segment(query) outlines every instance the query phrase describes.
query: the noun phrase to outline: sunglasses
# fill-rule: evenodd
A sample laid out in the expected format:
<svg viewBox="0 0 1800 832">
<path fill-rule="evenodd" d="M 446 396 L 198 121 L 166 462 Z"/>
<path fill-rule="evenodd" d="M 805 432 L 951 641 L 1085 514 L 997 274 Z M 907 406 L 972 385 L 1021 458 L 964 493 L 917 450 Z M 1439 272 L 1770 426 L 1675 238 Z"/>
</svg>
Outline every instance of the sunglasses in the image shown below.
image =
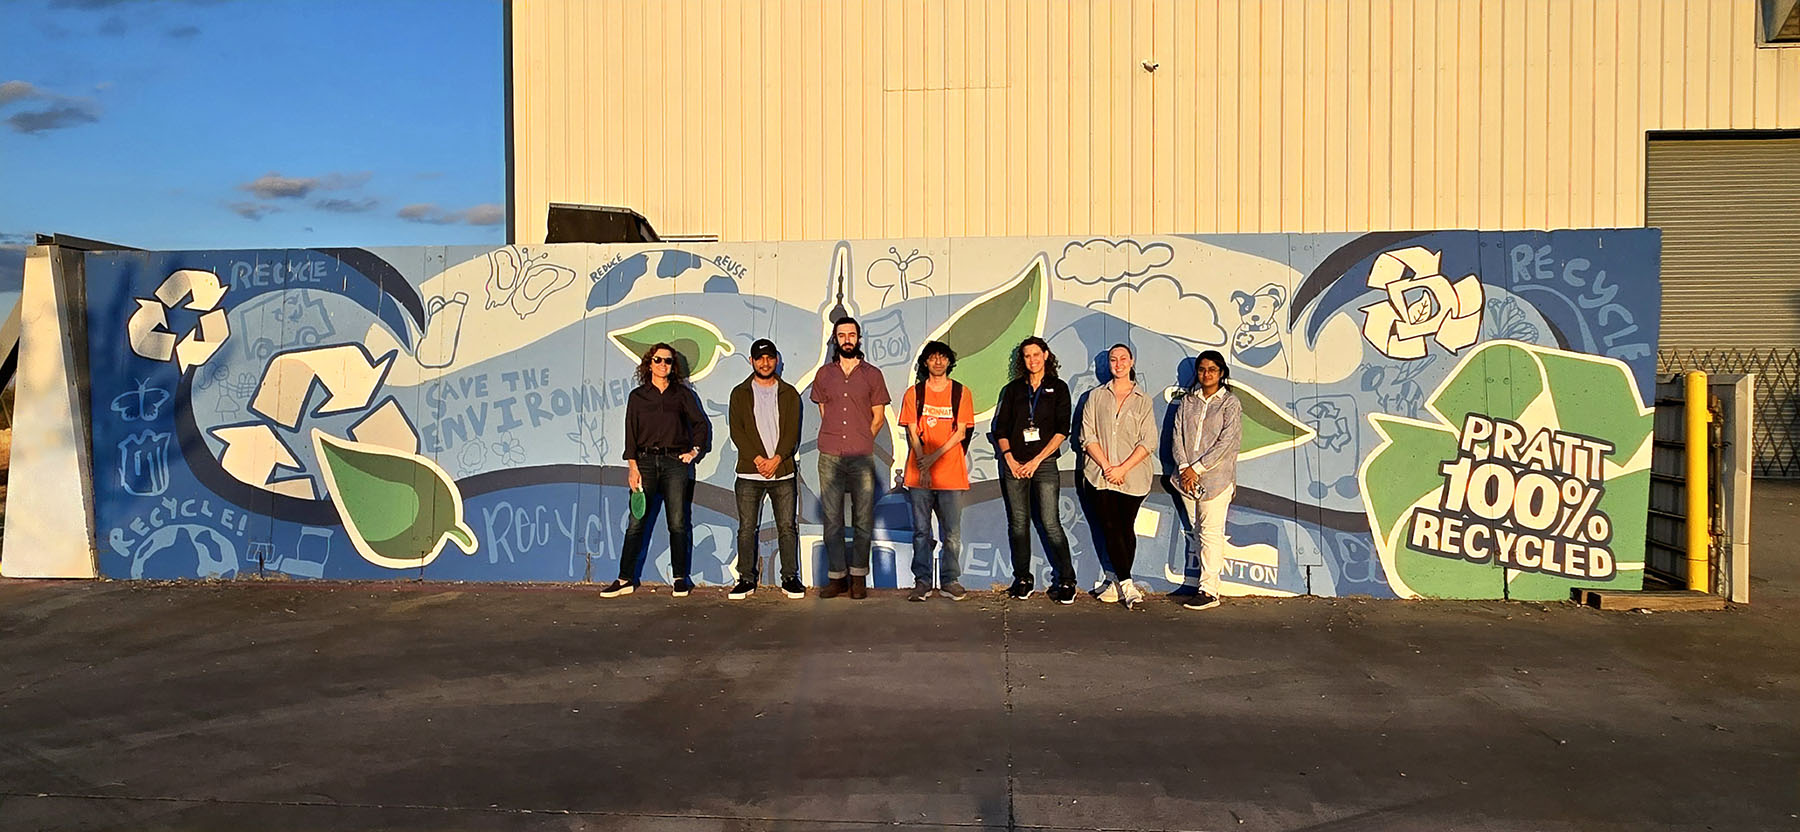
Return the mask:
<svg viewBox="0 0 1800 832">
<path fill-rule="evenodd" d="M 654 356 L 650 359 L 652 365 L 668 365 L 673 366 L 675 361 L 672 357 Z"/>
</svg>

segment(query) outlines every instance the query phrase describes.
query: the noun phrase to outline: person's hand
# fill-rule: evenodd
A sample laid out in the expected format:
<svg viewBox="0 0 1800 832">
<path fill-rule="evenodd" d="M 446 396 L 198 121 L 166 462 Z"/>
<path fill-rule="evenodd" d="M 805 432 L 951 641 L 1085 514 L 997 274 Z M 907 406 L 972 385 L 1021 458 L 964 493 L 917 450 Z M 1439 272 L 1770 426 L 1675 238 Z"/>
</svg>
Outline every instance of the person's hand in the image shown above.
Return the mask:
<svg viewBox="0 0 1800 832">
<path fill-rule="evenodd" d="M 1017 479 L 1023 479 L 1027 476 L 1023 472 L 1023 467 L 1016 461 L 1009 451 L 1003 457 L 1010 474 Z"/>
<path fill-rule="evenodd" d="M 698 449 L 691 449 L 690 451 L 679 456 L 678 459 L 685 464 L 691 463 L 698 457 L 699 453 Z"/>
<path fill-rule="evenodd" d="M 1104 470 L 1104 476 L 1107 481 L 1117 485 L 1122 485 L 1125 479 L 1126 473 L 1123 466 L 1115 466 Z"/>
<path fill-rule="evenodd" d="M 928 469 L 921 468 L 918 476 L 919 488 L 929 490 L 933 487 L 930 473 Z"/>
<path fill-rule="evenodd" d="M 643 491 L 641 474 L 634 464 L 628 470 L 628 486 L 631 491 Z"/>
<path fill-rule="evenodd" d="M 1185 492 L 1191 493 L 1195 492 L 1198 486 L 1200 477 L 1198 472 L 1192 468 L 1182 469 L 1179 475 L 1180 489 Z"/>
<path fill-rule="evenodd" d="M 1039 461 L 1035 459 L 1019 465 L 1019 474 L 1020 478 L 1027 479 L 1033 477 L 1039 466 Z"/>
</svg>

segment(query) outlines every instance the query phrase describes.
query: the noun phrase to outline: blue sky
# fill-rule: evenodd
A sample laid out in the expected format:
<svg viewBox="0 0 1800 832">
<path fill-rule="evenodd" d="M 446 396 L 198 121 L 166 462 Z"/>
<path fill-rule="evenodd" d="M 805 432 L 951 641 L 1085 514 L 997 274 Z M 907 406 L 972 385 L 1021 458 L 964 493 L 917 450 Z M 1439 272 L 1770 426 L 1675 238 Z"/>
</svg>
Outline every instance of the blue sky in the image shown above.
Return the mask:
<svg viewBox="0 0 1800 832">
<path fill-rule="evenodd" d="M 151 249 L 469 244 L 504 242 L 503 12 L 500 0 L 9 0 L 0 4 L 0 245 L 0 281 L 14 271 L 32 232 L 59 232 Z"/>
</svg>

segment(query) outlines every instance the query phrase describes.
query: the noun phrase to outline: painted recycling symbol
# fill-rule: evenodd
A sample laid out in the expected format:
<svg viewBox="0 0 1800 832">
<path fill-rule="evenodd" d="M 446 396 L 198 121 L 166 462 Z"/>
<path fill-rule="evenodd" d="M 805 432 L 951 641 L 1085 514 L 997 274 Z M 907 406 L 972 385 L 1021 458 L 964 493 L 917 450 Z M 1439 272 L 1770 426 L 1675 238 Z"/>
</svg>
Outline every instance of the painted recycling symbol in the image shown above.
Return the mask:
<svg viewBox="0 0 1800 832">
<path fill-rule="evenodd" d="M 1474 344 L 1479 335 L 1485 293 L 1478 277 L 1471 275 L 1452 281 L 1441 273 L 1441 254 L 1422 247 L 1410 247 L 1380 254 L 1371 267 L 1366 285 L 1386 292 L 1385 300 L 1361 308 L 1365 315 L 1363 331 L 1367 340 L 1389 358 L 1416 359 L 1426 356 L 1426 337 L 1432 336 L 1446 349 L 1455 352 Z"/>
<path fill-rule="evenodd" d="M 224 444 L 220 466 L 235 479 L 265 491 L 312 501 L 322 497 L 311 475 L 297 459 L 281 436 L 298 434 L 306 417 L 369 411 L 348 430 L 352 438 L 412 453 L 418 449 L 418 436 L 392 396 L 370 409 L 397 353 L 391 352 L 376 360 L 357 343 L 286 351 L 272 357 L 248 405 L 256 420 L 215 428 L 210 433 Z M 309 412 L 305 409 L 315 387 L 323 388 L 326 396 Z M 281 477 L 283 471 L 296 473 Z"/>
<path fill-rule="evenodd" d="M 1635 589 L 1642 583 L 1643 553 L 1634 543 L 1645 536 L 1653 410 L 1645 406 L 1629 368 L 1617 360 L 1510 341 L 1492 341 L 1471 350 L 1427 400 L 1428 421 L 1375 413 L 1370 421 L 1383 440 L 1358 470 L 1365 508 L 1390 586 L 1402 597 L 1483 598 L 1506 596 L 1517 599 L 1566 599 L 1571 583 Z"/>
<path fill-rule="evenodd" d="M 139 356 L 156 361 L 174 360 L 181 372 L 203 364 L 221 347 L 230 334 L 226 312 L 217 307 L 227 289 L 216 275 L 207 271 L 186 269 L 172 272 L 149 298 L 135 298 L 138 308 L 128 320 L 127 329 L 131 349 Z M 200 313 L 197 322 L 189 332 L 178 335 L 169 327 L 169 312 L 178 308 Z"/>
<path fill-rule="evenodd" d="M 211 434 L 224 445 L 219 464 L 232 478 L 269 492 L 310 501 L 330 497 L 358 553 L 370 563 L 393 569 L 422 567 L 436 559 L 446 541 L 453 541 L 468 554 L 476 550 L 476 540 L 462 520 L 462 498 L 452 478 L 432 460 L 420 455 L 417 433 L 393 395 L 374 402 L 398 354 L 395 350 L 375 359 L 358 343 L 286 351 L 273 356 L 248 405 L 256 420 L 212 429 Z M 362 413 L 348 429 L 349 438 L 334 436 L 315 426 L 307 431 L 324 493 L 282 437 L 301 433 L 308 418 Z M 315 388 L 324 390 L 324 399 L 308 410 Z"/>
</svg>

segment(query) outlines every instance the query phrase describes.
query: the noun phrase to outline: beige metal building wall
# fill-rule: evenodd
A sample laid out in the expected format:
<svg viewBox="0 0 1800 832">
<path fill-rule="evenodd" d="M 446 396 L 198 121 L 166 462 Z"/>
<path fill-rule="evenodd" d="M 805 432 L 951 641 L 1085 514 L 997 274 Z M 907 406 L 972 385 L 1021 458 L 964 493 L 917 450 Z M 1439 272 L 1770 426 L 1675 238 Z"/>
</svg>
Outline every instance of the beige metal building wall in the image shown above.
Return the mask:
<svg viewBox="0 0 1800 832">
<path fill-rule="evenodd" d="M 513 239 L 543 240 L 546 203 L 562 201 L 635 206 L 665 234 L 715 234 L 726 240 L 824 239 L 872 237 L 1638 226 L 1644 222 L 1645 131 L 1800 127 L 1800 48 L 1758 46 L 1758 0 L 732 0 L 513 0 L 510 9 Z"/>
</svg>

